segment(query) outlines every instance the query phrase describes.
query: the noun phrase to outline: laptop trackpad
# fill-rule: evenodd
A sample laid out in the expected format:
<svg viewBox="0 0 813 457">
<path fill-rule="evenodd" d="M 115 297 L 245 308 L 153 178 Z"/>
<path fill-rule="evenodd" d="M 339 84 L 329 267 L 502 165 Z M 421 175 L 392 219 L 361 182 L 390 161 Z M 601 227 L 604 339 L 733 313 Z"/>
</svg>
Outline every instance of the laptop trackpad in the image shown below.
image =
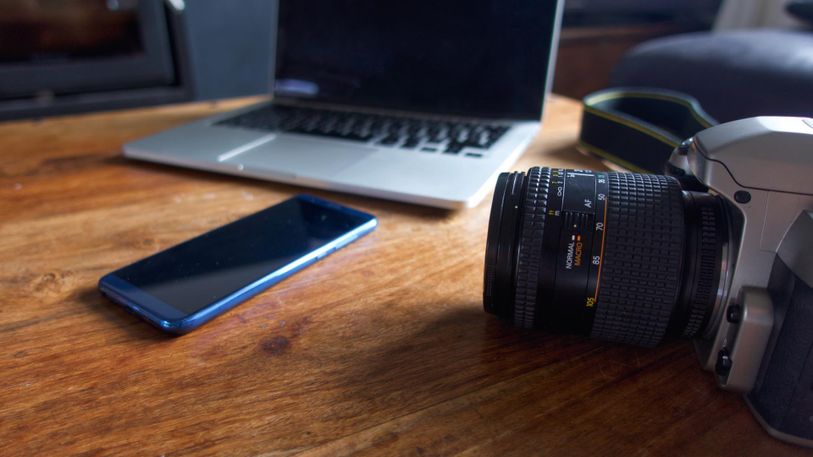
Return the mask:
<svg viewBox="0 0 813 457">
<path fill-rule="evenodd" d="M 331 176 L 363 159 L 371 153 L 375 152 L 375 148 L 348 145 L 336 142 L 308 139 L 283 134 L 271 140 L 258 145 L 227 159 L 227 163 L 239 163 L 247 170 L 266 170 L 286 172 L 299 176 L 313 176 L 318 177 Z"/>
</svg>

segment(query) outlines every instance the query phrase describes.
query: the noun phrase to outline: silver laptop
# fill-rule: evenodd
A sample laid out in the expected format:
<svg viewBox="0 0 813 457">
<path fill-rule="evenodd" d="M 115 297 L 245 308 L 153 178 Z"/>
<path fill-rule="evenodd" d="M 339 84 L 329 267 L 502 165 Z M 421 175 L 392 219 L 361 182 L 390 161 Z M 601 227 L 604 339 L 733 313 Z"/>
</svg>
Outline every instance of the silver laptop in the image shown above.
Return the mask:
<svg viewBox="0 0 813 457">
<path fill-rule="evenodd" d="M 447 208 L 471 207 L 479 203 L 491 188 L 494 178 L 516 160 L 538 129 L 556 48 L 561 2 L 532 0 L 453 0 L 402 2 L 383 2 L 379 0 L 279 0 L 277 15 L 276 53 L 272 101 L 195 122 L 124 145 L 126 157 L 187 167 Z"/>
</svg>

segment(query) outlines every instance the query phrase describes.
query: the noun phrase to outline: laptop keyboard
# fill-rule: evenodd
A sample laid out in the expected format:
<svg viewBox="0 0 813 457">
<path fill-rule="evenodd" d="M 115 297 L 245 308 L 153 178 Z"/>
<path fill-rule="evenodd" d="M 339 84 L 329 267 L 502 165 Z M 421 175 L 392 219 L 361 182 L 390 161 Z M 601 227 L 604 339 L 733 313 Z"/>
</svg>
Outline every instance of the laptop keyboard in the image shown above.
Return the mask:
<svg viewBox="0 0 813 457">
<path fill-rule="evenodd" d="M 235 127 L 266 131 L 277 131 L 306 134 L 361 142 L 376 145 L 427 152 L 437 152 L 456 155 L 463 153 L 468 157 L 483 157 L 485 152 L 502 136 L 508 131 L 509 127 L 497 124 L 462 122 L 404 117 L 274 105 L 268 105 L 261 108 L 219 121 L 215 125 Z"/>
</svg>

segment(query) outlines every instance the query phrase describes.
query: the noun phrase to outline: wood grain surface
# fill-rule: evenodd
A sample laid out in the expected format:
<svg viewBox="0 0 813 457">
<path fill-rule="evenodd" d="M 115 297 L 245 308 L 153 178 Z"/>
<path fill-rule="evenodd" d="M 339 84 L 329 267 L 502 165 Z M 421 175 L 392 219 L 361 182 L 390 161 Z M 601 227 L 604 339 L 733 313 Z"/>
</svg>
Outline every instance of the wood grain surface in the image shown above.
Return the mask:
<svg viewBox="0 0 813 457">
<path fill-rule="evenodd" d="M 195 104 L 0 124 L 0 456 L 57 455 L 418 455 L 625 455 L 803 455 L 808 451 L 773 440 L 760 428 L 739 396 L 717 388 L 710 373 L 701 370 L 688 341 L 650 350 L 596 342 L 577 337 L 518 330 L 481 311 L 483 256 L 490 198 L 475 209 L 453 212 L 124 160 L 119 149 L 124 142 L 252 101 L 246 99 L 215 104 Z M 168 337 L 110 303 L 97 292 L 96 283 L 102 274 L 305 190 L 376 214 L 381 224 L 376 231 L 184 337 Z M 602 163 L 574 151 L 581 108 L 573 101 L 553 97 L 547 108 L 543 131 L 515 168 L 537 165 L 598 168 Z"/>
</svg>

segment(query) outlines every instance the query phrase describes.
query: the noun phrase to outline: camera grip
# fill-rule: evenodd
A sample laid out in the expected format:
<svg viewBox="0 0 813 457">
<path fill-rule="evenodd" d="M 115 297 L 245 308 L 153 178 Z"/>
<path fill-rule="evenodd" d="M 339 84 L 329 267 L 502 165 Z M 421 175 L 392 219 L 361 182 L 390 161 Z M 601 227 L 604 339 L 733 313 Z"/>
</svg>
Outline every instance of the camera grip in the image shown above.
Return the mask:
<svg viewBox="0 0 813 457">
<path fill-rule="evenodd" d="M 775 327 L 763 359 L 755 387 L 746 397 L 757 418 L 770 433 L 778 438 L 808 446 L 813 445 L 813 331 L 813 289 L 798 277 L 778 256 L 774 263 L 768 289 L 775 307 Z"/>
</svg>

